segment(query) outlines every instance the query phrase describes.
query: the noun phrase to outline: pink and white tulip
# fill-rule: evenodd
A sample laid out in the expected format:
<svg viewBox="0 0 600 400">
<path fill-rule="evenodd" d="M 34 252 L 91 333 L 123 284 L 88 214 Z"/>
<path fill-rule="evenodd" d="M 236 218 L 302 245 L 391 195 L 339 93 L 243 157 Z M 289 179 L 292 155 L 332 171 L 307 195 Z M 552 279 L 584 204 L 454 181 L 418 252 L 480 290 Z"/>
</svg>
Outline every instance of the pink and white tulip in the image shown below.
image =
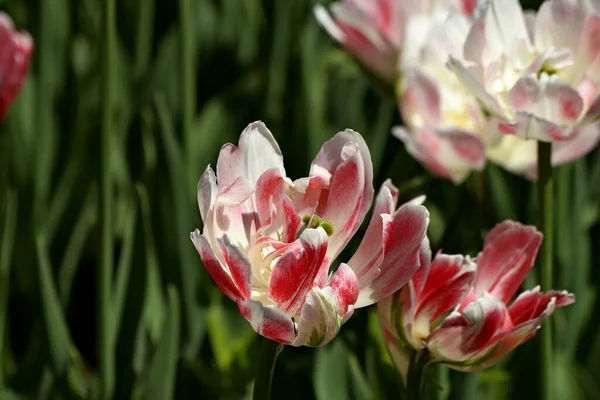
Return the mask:
<svg viewBox="0 0 600 400">
<path fill-rule="evenodd" d="M 460 184 L 474 171 L 483 169 L 487 159 L 513 173 L 534 179 L 536 175 L 537 153 L 535 140 L 529 140 L 513 135 L 503 135 L 497 128 L 498 119 L 486 116 L 477 99 L 461 82 L 455 74 L 449 73 L 446 62 L 450 56 L 458 57 L 461 53 L 474 19 L 459 14 L 437 14 L 432 16 L 417 17 L 409 24 L 405 46 L 401 55 L 400 70 L 397 91 L 399 103 L 405 126 L 395 127 L 392 133 L 405 144 L 407 151 L 434 174 Z M 600 137 L 600 122 L 576 129 L 577 133 L 572 139 L 555 143 L 553 147 L 553 165 L 560 165 L 584 156 L 596 146 Z"/>
<path fill-rule="evenodd" d="M 428 264 L 431 254 L 428 243 L 424 241 L 421 254 L 422 267 L 409 284 L 393 296 L 379 303 L 378 309 L 387 344 L 395 349 L 390 353 L 402 373 L 406 367 L 406 355 L 415 350 L 428 349 L 432 360 L 445 363 L 451 368 L 463 371 L 478 371 L 492 366 L 519 345 L 533 337 L 542 324 L 553 312 L 555 308 L 565 306 L 574 302 L 574 296 L 566 292 L 552 291 L 542 293 L 539 287 L 523 292 L 508 306 L 533 264 L 543 236 L 533 226 L 524 226 L 514 221 L 504 221 L 491 230 L 486 238 L 483 250 L 473 262 L 468 257 L 439 254 Z M 438 322 L 436 322 L 450 311 L 451 313 Z"/>
<path fill-rule="evenodd" d="M 518 0 L 488 0 L 481 8 L 478 18 L 470 29 L 461 56 L 450 56 L 449 65 L 464 85 L 469 88 L 493 117 L 494 127 L 499 133 L 516 135 L 523 138 L 545 141 L 561 141 L 570 139 L 579 133 L 578 129 L 596 121 L 600 115 L 600 75 L 599 70 L 600 36 L 600 10 L 585 0 L 549 0 L 542 5 L 537 15 L 526 18 Z"/>
<path fill-rule="evenodd" d="M 33 42 L 31 36 L 25 32 L 17 32 L 14 27 L 12 19 L 6 13 L 0 12 L 0 119 L 4 118 L 7 111 L 14 99 L 20 91 L 26 74 L 27 74 L 29 63 L 33 50 Z"/>
<path fill-rule="evenodd" d="M 207 270 L 224 293 L 237 304 L 242 315 L 249 321 L 256 332 L 274 341 L 295 346 L 321 346 L 334 338 L 342 324 L 352 315 L 354 308 L 370 305 L 396 291 L 410 279 L 419 266 L 419 248 L 428 224 L 428 211 L 422 206 L 411 202 L 396 209 L 397 190 L 387 181 L 377 196 L 374 213 L 364 238 L 356 253 L 347 264 L 342 262 L 336 272 L 330 273 L 332 263 L 359 228 L 373 201 L 372 166 L 369 151 L 361 135 L 350 130 L 338 133 L 324 145 L 312 164 L 308 177 L 292 181 L 286 176 L 281 151 L 270 131 L 260 122 L 254 122 L 242 132 L 238 147 L 226 143 L 219 156 L 216 175 L 209 166 L 201 177 L 198 187 L 198 202 L 204 225 L 202 234 L 197 230 L 191 233 L 191 238 Z"/>
<path fill-rule="evenodd" d="M 319 22 L 335 40 L 342 44 L 349 51 L 363 64 L 382 79 L 391 83 L 395 78 L 398 56 L 405 42 L 405 31 L 410 20 L 416 15 L 427 15 L 442 11 L 456 11 L 471 15 L 478 0 L 343 0 L 332 5 L 330 9 L 331 15 L 323 6 L 316 6 L 315 15 Z"/>
</svg>

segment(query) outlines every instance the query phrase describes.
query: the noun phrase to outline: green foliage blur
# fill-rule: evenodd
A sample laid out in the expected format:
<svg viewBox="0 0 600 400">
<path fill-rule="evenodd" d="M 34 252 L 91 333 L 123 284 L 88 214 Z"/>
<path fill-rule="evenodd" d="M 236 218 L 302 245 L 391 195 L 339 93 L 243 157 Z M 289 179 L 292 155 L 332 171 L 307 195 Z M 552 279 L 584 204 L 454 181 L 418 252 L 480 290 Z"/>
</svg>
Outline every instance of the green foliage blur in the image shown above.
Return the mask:
<svg viewBox="0 0 600 400">
<path fill-rule="evenodd" d="M 215 162 L 222 143 L 233 142 L 248 123 L 261 118 L 281 144 L 289 177 L 303 177 L 322 143 L 344 127 L 362 132 L 371 148 L 377 187 L 389 176 L 400 189 L 401 201 L 426 193 L 431 220 L 429 233 L 434 250 L 476 255 L 486 231 L 505 218 L 535 223 L 535 191 L 532 183 L 491 166 L 459 187 L 430 176 L 389 133 L 392 126 L 401 123 L 393 96 L 380 89 L 316 23 L 312 13 L 314 0 L 116 0 L 116 39 L 112 54 L 114 69 L 110 169 L 102 171 L 101 157 L 104 45 L 102 17 L 106 0 L 0 0 L 0 8 L 9 12 L 18 28 L 30 31 L 35 41 L 34 56 L 25 86 L 0 127 L 0 399 L 67 399 L 98 398 L 99 340 L 97 291 L 101 250 L 100 176 L 107 173 L 113 186 L 111 232 L 114 259 L 109 296 L 109 324 L 103 338 L 114 358 L 109 368 L 115 379 L 110 399 L 250 399 L 260 338 L 206 273 L 189 239 L 189 232 L 202 226 L 196 202 L 196 184 L 203 170 Z M 600 312 L 598 259 L 600 244 L 600 150 L 596 150 L 585 159 L 556 169 L 556 288 L 575 292 L 577 303 L 554 314 L 556 359 L 554 384 L 557 399 L 597 399 L 600 392 Z M 332 343 L 322 348 L 286 348 L 277 362 L 273 399 L 399 399 L 397 377 L 383 346 L 374 307 L 358 310 Z M 538 397 L 539 345 L 537 336 L 493 369 L 468 375 L 437 367 L 427 379 L 430 399 L 532 399 Z M 524 286 L 532 289 L 539 281 L 534 268 Z M 341 259 L 347 259 L 357 244 L 355 239 Z"/>
</svg>

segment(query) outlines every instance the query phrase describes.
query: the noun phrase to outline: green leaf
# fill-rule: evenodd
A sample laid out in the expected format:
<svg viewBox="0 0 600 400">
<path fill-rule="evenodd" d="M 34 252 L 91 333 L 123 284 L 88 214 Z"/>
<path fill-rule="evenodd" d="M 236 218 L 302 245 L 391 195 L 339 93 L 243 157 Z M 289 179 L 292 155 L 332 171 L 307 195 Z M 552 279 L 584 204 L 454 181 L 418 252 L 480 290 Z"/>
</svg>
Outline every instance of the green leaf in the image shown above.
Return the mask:
<svg viewBox="0 0 600 400">
<path fill-rule="evenodd" d="M 47 252 L 45 238 L 41 233 L 36 238 L 36 249 L 38 261 L 38 267 L 43 315 L 46 329 L 48 343 L 48 347 L 52 360 L 54 371 L 59 375 L 65 373 L 70 357 L 69 353 L 70 337 L 66 322 L 62 312 L 58 295 L 52 275 L 51 268 Z"/>
<path fill-rule="evenodd" d="M 157 349 L 152 361 L 148 378 L 142 398 L 146 400 L 160 400 L 173 398 L 175 390 L 175 380 L 177 369 L 177 363 L 179 352 L 180 320 L 180 302 L 176 288 L 172 286 L 167 287 L 168 301 L 168 316 L 163 324 L 161 336 Z"/>
<path fill-rule="evenodd" d="M 17 195 L 15 191 L 9 189 L 6 194 L 6 198 L 4 218 L 4 227 L 3 227 L 0 245 L 0 354 L 4 355 L 5 338 L 4 334 L 6 330 L 8 310 L 8 298 L 10 287 L 9 283 L 15 233 L 17 218 L 18 203 L 17 202 Z M 0 360 L 0 388 L 4 387 L 4 360 Z"/>
</svg>

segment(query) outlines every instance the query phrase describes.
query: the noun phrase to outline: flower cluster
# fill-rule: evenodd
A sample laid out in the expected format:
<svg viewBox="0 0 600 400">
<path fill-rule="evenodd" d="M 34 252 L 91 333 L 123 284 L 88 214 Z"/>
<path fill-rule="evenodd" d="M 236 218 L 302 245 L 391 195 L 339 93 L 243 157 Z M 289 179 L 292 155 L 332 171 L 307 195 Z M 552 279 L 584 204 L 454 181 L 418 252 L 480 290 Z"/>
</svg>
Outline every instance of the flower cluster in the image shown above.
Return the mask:
<svg viewBox="0 0 600 400">
<path fill-rule="evenodd" d="M 533 337 L 542 324 L 553 312 L 555 308 L 571 304 L 575 296 L 566 292 L 550 291 L 542 294 L 539 287 L 523 292 L 508 306 L 533 264 L 543 236 L 533 227 L 506 220 L 499 224 L 488 233 L 481 253 L 473 260 L 467 256 L 438 254 L 433 259 L 427 239 L 423 242 L 420 255 L 421 267 L 409 283 L 393 296 L 378 303 L 378 310 L 381 324 L 390 353 L 395 364 L 405 377 L 410 353 L 415 350 L 428 349 L 432 360 L 444 362 L 451 368 L 463 371 L 476 371 L 492 366 L 516 347 Z"/>
<path fill-rule="evenodd" d="M 535 179 L 537 174 L 536 140 L 554 141 L 552 163 L 558 165 L 580 158 L 594 148 L 600 139 L 600 82 L 599 65 L 600 9 L 589 1 L 547 0 L 537 13 L 523 12 L 518 0 L 499 0 L 418 2 L 418 6 L 397 0 L 371 2 L 346 0 L 331 7 L 334 22 L 322 8 L 317 9 L 318 18 L 335 39 L 342 43 L 368 67 L 388 80 L 395 79 L 398 102 L 405 126 L 394 128 L 393 134 L 405 144 L 407 151 L 435 174 L 460 184 L 475 170 L 482 170 L 488 160 L 514 173 Z M 396 41 L 392 44 L 388 37 L 392 26 Z"/>
</svg>

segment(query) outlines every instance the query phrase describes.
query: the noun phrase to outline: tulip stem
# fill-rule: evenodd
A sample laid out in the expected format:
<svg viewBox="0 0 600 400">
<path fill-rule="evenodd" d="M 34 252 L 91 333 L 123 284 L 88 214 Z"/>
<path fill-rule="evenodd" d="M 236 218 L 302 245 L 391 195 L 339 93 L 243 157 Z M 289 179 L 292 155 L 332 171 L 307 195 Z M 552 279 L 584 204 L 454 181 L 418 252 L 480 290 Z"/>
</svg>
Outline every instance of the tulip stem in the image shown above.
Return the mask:
<svg viewBox="0 0 600 400">
<path fill-rule="evenodd" d="M 259 358 L 257 366 L 253 394 L 253 400 L 269 400 L 271 395 L 271 388 L 276 361 L 278 356 L 283 349 L 283 345 L 263 337 L 263 342 L 261 346 Z"/>
<path fill-rule="evenodd" d="M 422 351 L 416 351 L 412 354 L 407 374 L 406 387 L 408 400 L 419 400 L 422 398 L 424 370 L 430 360 L 429 353 L 426 349 Z"/>
<path fill-rule="evenodd" d="M 539 228 L 544 236 L 541 246 L 540 258 L 542 290 L 550 290 L 552 286 L 553 262 L 553 186 L 551 157 L 552 143 L 538 142 L 538 178 L 537 182 L 538 208 L 538 222 Z M 541 344 L 542 398 L 545 400 L 552 400 L 553 362 L 552 335 L 551 324 L 547 324 L 542 330 L 541 335 Z"/>
</svg>

